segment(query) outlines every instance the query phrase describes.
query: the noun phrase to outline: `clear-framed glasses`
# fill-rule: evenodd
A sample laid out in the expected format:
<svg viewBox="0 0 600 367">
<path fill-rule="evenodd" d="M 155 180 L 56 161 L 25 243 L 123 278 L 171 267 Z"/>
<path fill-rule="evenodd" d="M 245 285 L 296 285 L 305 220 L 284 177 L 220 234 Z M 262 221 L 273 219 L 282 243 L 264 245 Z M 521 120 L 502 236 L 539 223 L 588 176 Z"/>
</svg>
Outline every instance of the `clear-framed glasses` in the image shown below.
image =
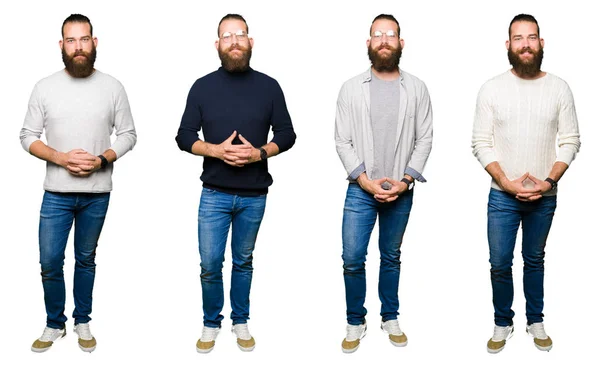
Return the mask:
<svg viewBox="0 0 600 367">
<path fill-rule="evenodd" d="M 223 33 L 220 38 L 222 40 L 226 43 L 228 43 L 232 42 L 234 35 L 239 42 L 245 42 L 249 37 L 249 36 L 245 31 L 241 30 L 238 30 L 234 32 L 228 32 L 230 31 L 223 32 Z"/>
<path fill-rule="evenodd" d="M 382 40 L 384 35 L 389 39 L 389 38 L 394 39 L 399 37 L 398 33 L 394 30 L 380 31 L 382 30 L 377 30 L 375 31 L 374 31 L 371 37 L 372 40 L 378 41 Z"/>
</svg>

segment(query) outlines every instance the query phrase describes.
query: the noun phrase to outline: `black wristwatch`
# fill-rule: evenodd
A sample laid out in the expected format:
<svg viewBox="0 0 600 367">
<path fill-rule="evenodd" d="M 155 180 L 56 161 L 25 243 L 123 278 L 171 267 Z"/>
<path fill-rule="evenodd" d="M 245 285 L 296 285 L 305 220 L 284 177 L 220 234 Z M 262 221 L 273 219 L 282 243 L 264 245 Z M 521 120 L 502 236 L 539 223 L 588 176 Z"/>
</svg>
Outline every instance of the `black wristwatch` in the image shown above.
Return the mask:
<svg viewBox="0 0 600 367">
<path fill-rule="evenodd" d="M 412 190 L 412 189 L 414 186 L 414 182 L 412 182 L 406 178 L 404 176 L 400 181 L 405 183 L 406 185 L 407 183 L 408 189 L 408 190 Z"/>
<path fill-rule="evenodd" d="M 104 169 L 108 164 L 108 160 L 102 155 L 98 155 L 98 156 L 101 160 L 101 164 L 100 169 Z"/>
<path fill-rule="evenodd" d="M 267 153 L 265 149 L 261 147 L 260 149 L 259 147 L 260 153 L 260 159 L 262 160 L 266 160 L 267 158 Z"/>
<path fill-rule="evenodd" d="M 545 179 L 545 181 L 551 184 L 551 190 L 553 190 L 553 191 L 557 189 L 557 182 L 552 179 L 548 177 L 548 178 Z"/>
</svg>

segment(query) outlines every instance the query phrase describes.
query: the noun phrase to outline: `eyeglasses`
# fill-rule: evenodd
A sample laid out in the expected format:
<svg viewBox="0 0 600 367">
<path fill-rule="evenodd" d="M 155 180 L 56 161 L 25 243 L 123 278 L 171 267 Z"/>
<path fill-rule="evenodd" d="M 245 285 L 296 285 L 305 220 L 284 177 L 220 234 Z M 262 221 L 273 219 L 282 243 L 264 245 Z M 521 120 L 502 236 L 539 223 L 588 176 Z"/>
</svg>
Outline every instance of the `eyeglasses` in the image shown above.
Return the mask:
<svg viewBox="0 0 600 367">
<path fill-rule="evenodd" d="M 246 32 L 242 30 L 238 30 L 234 32 L 228 32 L 228 31 L 223 33 L 220 38 L 222 40 L 226 43 L 228 43 L 232 42 L 234 35 L 238 41 L 245 42 L 249 37 L 247 33 L 246 35 Z"/>
<path fill-rule="evenodd" d="M 399 36 L 396 31 L 392 30 L 389 30 L 384 32 L 380 30 L 376 30 L 371 37 L 372 40 L 374 40 L 378 41 L 382 40 L 384 35 L 388 38 L 398 38 Z"/>
</svg>

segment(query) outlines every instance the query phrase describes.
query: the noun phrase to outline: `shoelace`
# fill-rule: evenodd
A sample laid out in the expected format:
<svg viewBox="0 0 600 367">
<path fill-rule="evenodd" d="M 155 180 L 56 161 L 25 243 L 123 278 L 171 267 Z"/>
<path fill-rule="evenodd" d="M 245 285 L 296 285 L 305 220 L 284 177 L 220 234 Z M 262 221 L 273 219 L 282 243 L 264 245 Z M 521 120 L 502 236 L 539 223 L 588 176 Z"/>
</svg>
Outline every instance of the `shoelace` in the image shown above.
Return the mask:
<svg viewBox="0 0 600 367">
<path fill-rule="evenodd" d="M 86 323 L 84 324 L 79 324 L 76 326 L 77 334 L 78 334 L 80 339 L 85 340 L 90 340 L 93 338 L 90 329 L 89 325 Z"/>
<path fill-rule="evenodd" d="M 204 327 L 202 331 L 201 341 L 210 341 L 215 340 L 217 335 L 219 331 L 219 328 L 214 328 Z"/>
<path fill-rule="evenodd" d="M 363 329 L 364 330 L 362 325 L 347 325 L 347 333 L 346 340 L 351 341 L 356 340 L 360 338 L 362 334 Z"/>
<path fill-rule="evenodd" d="M 396 319 L 395 321 L 389 321 L 385 323 L 385 328 L 388 333 L 392 335 L 400 335 L 403 333 L 400 328 L 399 324 Z"/>
<path fill-rule="evenodd" d="M 49 327 L 45 327 L 45 328 L 42 335 L 39 339 L 39 340 L 44 341 L 50 341 L 54 338 L 55 334 L 59 334 L 59 330 L 50 328 Z"/>
<path fill-rule="evenodd" d="M 494 333 L 492 339 L 492 340 L 497 341 L 505 340 L 508 336 L 510 333 L 510 326 L 503 327 L 495 325 L 494 329 Z"/>
<path fill-rule="evenodd" d="M 535 324 L 531 324 L 528 328 L 529 331 L 535 338 L 540 339 L 547 339 L 548 337 L 545 331 L 543 323 L 533 323 Z"/>
<path fill-rule="evenodd" d="M 247 324 L 238 324 L 234 325 L 232 330 L 236 335 L 239 339 L 246 340 L 250 340 L 252 337 L 249 331 Z"/>
</svg>

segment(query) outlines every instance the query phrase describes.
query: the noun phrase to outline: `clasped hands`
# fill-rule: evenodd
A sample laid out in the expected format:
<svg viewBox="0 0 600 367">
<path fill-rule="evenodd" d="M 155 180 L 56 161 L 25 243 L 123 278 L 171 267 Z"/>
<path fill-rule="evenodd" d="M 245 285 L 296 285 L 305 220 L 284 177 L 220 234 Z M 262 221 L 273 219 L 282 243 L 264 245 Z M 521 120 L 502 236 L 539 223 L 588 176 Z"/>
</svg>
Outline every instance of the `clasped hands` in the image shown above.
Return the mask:
<svg viewBox="0 0 600 367">
<path fill-rule="evenodd" d="M 544 193 L 549 191 L 552 189 L 552 185 L 548 181 L 541 180 L 526 172 L 523 176 L 511 181 L 506 178 L 506 179 L 499 183 L 502 189 L 512 195 L 517 199 L 524 202 L 532 202 L 541 198 Z"/>
<path fill-rule="evenodd" d="M 404 182 L 391 179 L 386 177 L 374 180 L 369 180 L 364 172 L 356 179 L 362 189 L 372 194 L 376 201 L 383 203 L 390 202 L 395 200 L 408 189 L 408 185 Z M 384 189 L 384 183 L 388 183 L 386 186 L 390 189 Z"/>
<path fill-rule="evenodd" d="M 82 149 L 75 149 L 65 153 L 60 153 L 59 164 L 66 169 L 71 175 L 82 177 L 86 177 L 101 168 L 101 161 L 99 157 L 93 155 Z"/>
<path fill-rule="evenodd" d="M 216 157 L 222 160 L 227 164 L 237 167 L 242 167 L 247 164 L 261 160 L 260 155 L 260 151 L 256 148 L 241 135 L 234 131 L 230 137 L 215 147 L 215 157 Z M 243 144 L 231 144 L 237 135 L 242 143 Z"/>
</svg>

